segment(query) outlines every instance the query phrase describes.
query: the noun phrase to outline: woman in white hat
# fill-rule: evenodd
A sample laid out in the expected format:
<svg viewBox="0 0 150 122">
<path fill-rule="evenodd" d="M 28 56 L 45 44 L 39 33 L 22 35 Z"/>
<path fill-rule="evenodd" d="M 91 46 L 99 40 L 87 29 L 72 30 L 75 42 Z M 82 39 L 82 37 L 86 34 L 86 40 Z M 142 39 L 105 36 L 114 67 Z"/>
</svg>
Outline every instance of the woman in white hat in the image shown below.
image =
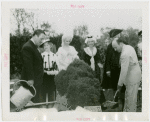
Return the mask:
<svg viewBox="0 0 150 122">
<path fill-rule="evenodd" d="M 52 51 L 51 53 L 52 41 L 51 43 L 50 39 L 46 38 L 48 39 L 43 40 L 42 44 L 39 46 L 44 48 L 44 52 L 42 54 L 43 59 L 44 73 L 43 79 L 42 90 L 42 96 L 44 101 L 42 102 L 46 102 L 55 101 L 56 88 L 54 80 L 55 75 L 58 73 L 58 69 L 56 63 L 56 56 Z M 48 97 L 48 101 L 46 101 L 46 97 L 47 99 L 46 94 Z"/>
<path fill-rule="evenodd" d="M 100 68 L 104 67 L 103 66 L 101 62 L 100 54 L 98 49 L 95 47 L 96 41 L 96 39 L 92 36 L 88 36 L 85 41 L 85 42 L 87 45 L 86 49 L 85 47 L 82 54 L 82 58 L 89 66 L 90 64 L 90 66 L 96 74 L 96 79 L 97 77 L 100 81 L 101 83 L 100 74 Z"/>
<path fill-rule="evenodd" d="M 70 44 L 72 40 L 73 36 L 71 35 L 64 34 L 62 37 L 62 45 L 58 50 L 56 54 L 57 54 L 57 63 L 59 71 L 62 70 L 66 70 L 70 63 L 74 61 L 73 60 L 76 58 L 79 58 L 77 54 L 78 54 L 78 53 L 73 46 L 70 46 Z"/>
</svg>

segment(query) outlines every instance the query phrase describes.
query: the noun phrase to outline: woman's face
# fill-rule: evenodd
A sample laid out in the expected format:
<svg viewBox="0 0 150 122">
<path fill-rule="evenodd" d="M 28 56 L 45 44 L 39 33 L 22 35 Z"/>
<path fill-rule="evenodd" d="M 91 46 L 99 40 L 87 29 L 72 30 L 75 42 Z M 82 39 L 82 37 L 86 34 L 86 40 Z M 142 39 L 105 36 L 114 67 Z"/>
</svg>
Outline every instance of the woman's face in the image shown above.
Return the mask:
<svg viewBox="0 0 150 122">
<path fill-rule="evenodd" d="M 67 37 L 64 41 L 65 46 L 66 45 L 69 45 L 71 43 L 72 39 L 72 37 Z"/>
<path fill-rule="evenodd" d="M 46 51 L 50 51 L 51 46 L 49 46 L 51 45 L 47 42 L 43 44 L 44 50 Z"/>
<path fill-rule="evenodd" d="M 87 43 L 88 46 L 90 47 L 94 47 L 95 41 L 91 39 L 89 39 Z"/>
</svg>

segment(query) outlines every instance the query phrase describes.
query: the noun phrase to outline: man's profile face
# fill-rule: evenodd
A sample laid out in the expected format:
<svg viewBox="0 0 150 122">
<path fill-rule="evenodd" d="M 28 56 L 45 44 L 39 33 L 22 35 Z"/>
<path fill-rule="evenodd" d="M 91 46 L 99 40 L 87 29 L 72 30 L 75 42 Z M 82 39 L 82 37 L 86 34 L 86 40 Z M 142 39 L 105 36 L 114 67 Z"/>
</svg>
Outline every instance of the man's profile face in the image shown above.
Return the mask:
<svg viewBox="0 0 150 122">
<path fill-rule="evenodd" d="M 41 44 L 43 39 L 44 39 L 45 36 L 42 32 L 38 37 L 36 34 L 36 41 L 38 46 L 40 46 L 40 44 Z"/>
<path fill-rule="evenodd" d="M 118 44 L 116 40 L 113 40 L 112 44 L 112 48 L 113 47 L 115 51 L 120 52 L 121 52 L 122 47 L 120 42 L 120 44 Z"/>
</svg>

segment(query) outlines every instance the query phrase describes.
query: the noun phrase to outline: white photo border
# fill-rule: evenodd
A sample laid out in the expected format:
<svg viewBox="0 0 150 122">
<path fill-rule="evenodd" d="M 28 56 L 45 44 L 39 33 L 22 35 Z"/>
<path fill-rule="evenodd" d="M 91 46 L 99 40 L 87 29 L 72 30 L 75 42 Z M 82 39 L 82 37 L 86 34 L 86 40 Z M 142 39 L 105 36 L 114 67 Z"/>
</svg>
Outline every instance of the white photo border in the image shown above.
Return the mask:
<svg viewBox="0 0 150 122">
<path fill-rule="evenodd" d="M 93 120 L 97 121 L 101 120 L 112 121 L 117 119 L 118 120 L 142 121 L 148 121 L 149 119 L 149 25 L 149 2 L 147 1 L 125 1 L 127 2 L 121 1 L 79 1 L 58 1 L 54 2 L 50 1 L 42 1 L 34 2 L 36 1 L 20 2 L 12 2 L 8 1 L 6 2 L 2 2 L 2 10 L 1 8 L 2 14 L 2 25 L 2 44 L 1 42 L 2 52 L 1 58 L 2 64 L 2 77 L 1 81 L 2 85 L 1 84 L 2 92 L 2 120 L 5 121 L 33 121 L 44 120 L 44 116 L 46 116 L 46 120 L 57 121 L 55 120 L 62 121 L 77 121 L 77 118 L 90 118 L 91 122 Z M 84 9 L 141 9 L 142 11 L 142 41 L 143 39 L 142 46 L 142 50 L 143 48 L 142 54 L 143 58 L 142 63 L 142 97 L 142 112 L 134 112 L 136 113 L 130 112 L 129 113 L 123 112 L 89 112 L 91 113 L 77 112 L 72 113 L 66 112 L 62 113 L 60 112 L 56 113 L 52 112 L 44 111 L 44 109 L 37 109 L 34 114 L 32 111 L 24 112 L 10 112 L 10 100 L 9 102 L 10 94 L 9 95 L 10 72 L 9 74 L 10 69 L 9 65 L 10 59 L 10 51 L 9 53 L 10 48 L 9 44 L 10 36 L 10 9 L 15 8 L 38 9 L 36 8 L 51 9 L 82 9 L 80 8 L 71 8 L 71 4 L 76 5 L 84 5 Z M 8 60 L 4 59 L 5 55 L 8 55 Z"/>
</svg>

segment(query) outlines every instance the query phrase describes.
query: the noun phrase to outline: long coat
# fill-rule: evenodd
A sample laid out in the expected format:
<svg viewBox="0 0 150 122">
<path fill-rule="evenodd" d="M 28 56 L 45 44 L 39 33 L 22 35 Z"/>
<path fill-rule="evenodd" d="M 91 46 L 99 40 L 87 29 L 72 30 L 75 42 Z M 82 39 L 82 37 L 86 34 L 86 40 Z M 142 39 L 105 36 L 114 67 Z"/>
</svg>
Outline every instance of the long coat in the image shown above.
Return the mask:
<svg viewBox="0 0 150 122">
<path fill-rule="evenodd" d="M 95 71 L 96 77 L 99 81 L 101 85 L 101 80 L 102 80 L 100 76 L 101 72 L 100 71 L 100 67 L 99 69 L 98 63 L 99 63 L 103 64 L 103 60 L 99 50 L 98 50 L 96 47 L 97 51 L 94 57 L 95 65 Z M 85 51 L 86 50 L 82 50 L 81 56 L 81 60 L 85 60 L 83 61 L 88 64 L 90 67 L 91 64 L 91 60 L 90 62 L 91 56 L 88 55 Z M 107 100 L 105 99 L 103 91 L 101 89 L 100 94 L 100 101 L 99 99 L 100 104 L 101 104 Z"/>
<path fill-rule="evenodd" d="M 43 60 L 41 55 L 34 43 L 30 40 L 24 44 L 21 51 L 22 55 L 23 63 L 23 67 L 21 75 L 21 79 L 24 80 L 28 81 L 29 80 L 34 80 L 34 86 L 36 90 L 36 96 L 31 100 L 35 103 L 36 103 L 40 102 L 40 98 L 42 97 L 40 94 L 40 88 L 43 81 L 43 76 L 44 72 L 43 65 Z"/>
<path fill-rule="evenodd" d="M 95 65 L 95 71 L 96 77 L 101 83 L 100 73 L 100 69 L 98 65 L 98 63 L 101 63 L 100 54 L 98 48 L 97 51 L 94 57 Z M 90 67 L 91 63 L 91 60 L 90 62 L 91 56 L 89 56 L 83 49 L 82 54 L 82 55 L 81 59 L 85 61 L 84 62 L 88 64 Z"/>
<path fill-rule="evenodd" d="M 103 77 L 102 86 L 104 89 L 112 89 L 116 90 L 117 89 L 118 79 L 119 81 L 120 69 L 119 61 L 120 57 L 120 53 L 117 52 L 113 49 L 112 44 L 113 43 L 109 44 L 106 52 L 106 58 L 104 66 L 104 73 Z M 111 77 L 108 77 L 106 74 L 107 71 L 110 71 L 111 73 Z"/>
</svg>

